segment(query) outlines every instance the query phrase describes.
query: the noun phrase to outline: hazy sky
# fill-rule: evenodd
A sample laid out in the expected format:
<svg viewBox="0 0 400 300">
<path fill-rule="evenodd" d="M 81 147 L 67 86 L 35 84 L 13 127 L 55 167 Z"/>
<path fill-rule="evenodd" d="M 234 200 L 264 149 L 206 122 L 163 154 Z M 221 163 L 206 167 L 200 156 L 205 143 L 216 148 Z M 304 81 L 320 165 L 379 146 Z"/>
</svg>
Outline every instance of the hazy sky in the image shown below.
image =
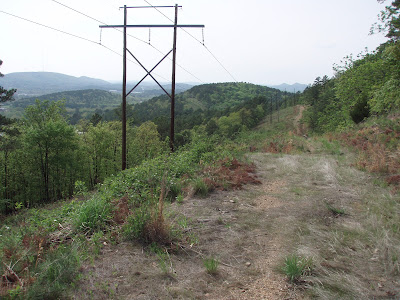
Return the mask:
<svg viewBox="0 0 400 300">
<path fill-rule="evenodd" d="M 192 36 L 179 29 L 177 59 L 179 64 L 195 76 L 189 74 L 181 68 L 177 68 L 177 82 L 229 82 L 234 80 L 261 84 L 298 83 L 310 83 L 318 76 L 333 75 L 332 66 L 348 54 L 357 54 L 367 47 L 372 50 L 386 39 L 381 35 L 368 36 L 369 30 L 384 6 L 375 0 L 253 0 L 242 1 L 234 0 L 147 0 L 153 5 L 182 5 L 178 15 L 178 24 L 204 24 L 205 44 L 231 74 L 224 70 L 202 44 L 202 29 L 186 29 Z M 57 72 L 75 76 L 85 76 L 116 81 L 122 79 L 122 58 L 98 44 L 101 36 L 102 44 L 122 55 L 122 33 L 112 29 L 99 29 L 100 24 L 59 4 L 64 4 L 96 19 L 111 25 L 123 24 L 123 11 L 118 8 L 123 5 L 134 6 L 149 5 L 143 0 L 56 0 L 35 0 L 1 0 L 0 10 L 94 41 L 92 43 L 24 21 L 0 12 L 0 58 L 4 63 L 0 70 L 5 74 L 13 72 L 40 71 Z M 130 37 L 128 41 L 128 49 L 150 69 L 164 56 L 147 44 Z M 128 9 L 128 24 L 169 24 L 172 22 L 157 11 L 152 9 Z M 172 47 L 173 29 L 151 29 L 151 45 L 166 54 Z M 155 70 L 157 79 L 163 82 L 171 78 L 171 60 L 166 60 Z M 139 80 L 145 73 L 140 67 L 128 62 L 128 80 Z M 149 29 L 128 29 L 129 34 L 145 41 L 149 41 Z M 160 10 L 170 18 L 174 18 L 174 8 Z"/>
</svg>

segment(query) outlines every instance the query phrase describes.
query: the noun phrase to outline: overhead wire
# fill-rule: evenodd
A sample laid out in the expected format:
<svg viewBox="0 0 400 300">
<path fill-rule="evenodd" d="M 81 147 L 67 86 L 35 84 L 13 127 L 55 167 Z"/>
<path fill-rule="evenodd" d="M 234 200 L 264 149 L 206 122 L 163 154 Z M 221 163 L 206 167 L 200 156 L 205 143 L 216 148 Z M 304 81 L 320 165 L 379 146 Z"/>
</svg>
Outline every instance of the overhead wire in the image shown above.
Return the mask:
<svg viewBox="0 0 400 300">
<path fill-rule="evenodd" d="M 90 16 L 62 3 L 56 0 L 50 0 L 52 1 L 71 10 L 88 18 L 104 25 L 109 25 L 95 18 Z M 127 34 L 128 36 L 133 38 L 152 47 L 152 48 L 158 52 L 163 55 L 165 55 L 165 53 L 164 53 L 153 45 L 151 44 L 150 39 L 150 32 L 149 35 L 149 42 L 143 40 L 137 37 L 130 34 Z M 202 80 L 182 66 L 177 63 L 178 68 L 179 67 L 187 73 L 201 82 L 204 83 Z M 115 30 L 122 33 L 122 30 L 121 30 L 117 28 L 112 28 Z M 166 80 L 170 82 L 170 81 L 164 78 L 162 79 Z M 169 61 L 170 60 L 172 59 L 168 57 Z"/>
<path fill-rule="evenodd" d="M 79 11 L 58 1 L 54 0 L 50 0 L 60 5 L 86 17 L 92 20 L 102 24 L 105 25 L 109 25 L 97 19 Z M 129 36 L 143 43 L 147 44 L 149 43 L 139 38 L 129 34 L 126 34 Z M 115 30 L 121 33 L 123 32 L 117 28 L 112 28 Z"/>
<path fill-rule="evenodd" d="M 100 46 L 121 57 L 123 55 L 114 50 L 108 47 L 103 44 L 84 37 L 61 30 L 35 21 L 30 20 L 26 18 L 22 17 L 0 10 L 0 12 L 13 17 L 29 22 L 39 26 L 41 26 L 55 31 L 61 33 L 89 42 Z M 169 80 L 162 76 L 158 74 L 154 73 L 154 74 L 163 79 L 167 81 L 169 81 Z M 136 65 L 141 66 L 135 62 L 135 61 L 128 59 L 130 62 Z"/>
<path fill-rule="evenodd" d="M 98 42 L 91 40 L 87 38 L 76 35 L 59 29 L 46 25 L 21 17 L 4 11 L 0 10 L 0 12 L 14 17 L 40 26 L 56 31 L 70 36 L 84 40 L 95 44 L 99 44 Z"/>
<path fill-rule="evenodd" d="M 229 75 L 235 82 L 238 82 L 234 76 L 228 70 L 210 49 L 205 45 L 204 40 L 204 31 L 203 34 L 203 42 L 199 40 L 188 31 L 184 28 L 179 28 L 182 30 L 191 37 L 205 47 L 205 48 L 212 56 L 218 63 Z M 146 3 L 152 7 L 166 18 L 172 22 L 175 22 L 160 10 L 156 7 L 151 4 L 148 0 L 144 0 Z"/>
</svg>

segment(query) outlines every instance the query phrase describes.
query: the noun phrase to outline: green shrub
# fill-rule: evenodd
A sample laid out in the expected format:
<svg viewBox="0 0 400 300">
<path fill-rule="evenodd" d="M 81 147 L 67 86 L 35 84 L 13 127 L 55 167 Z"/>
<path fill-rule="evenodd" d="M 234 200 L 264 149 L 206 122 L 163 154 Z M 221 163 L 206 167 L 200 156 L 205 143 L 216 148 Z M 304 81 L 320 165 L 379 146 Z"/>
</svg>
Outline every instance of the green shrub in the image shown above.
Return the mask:
<svg viewBox="0 0 400 300">
<path fill-rule="evenodd" d="M 151 217 L 151 214 L 147 204 L 143 204 L 142 206 L 138 208 L 128 217 L 127 221 L 123 227 L 123 233 L 126 239 L 131 240 L 139 240 L 146 241 L 145 232 L 145 228 Z"/>
</svg>

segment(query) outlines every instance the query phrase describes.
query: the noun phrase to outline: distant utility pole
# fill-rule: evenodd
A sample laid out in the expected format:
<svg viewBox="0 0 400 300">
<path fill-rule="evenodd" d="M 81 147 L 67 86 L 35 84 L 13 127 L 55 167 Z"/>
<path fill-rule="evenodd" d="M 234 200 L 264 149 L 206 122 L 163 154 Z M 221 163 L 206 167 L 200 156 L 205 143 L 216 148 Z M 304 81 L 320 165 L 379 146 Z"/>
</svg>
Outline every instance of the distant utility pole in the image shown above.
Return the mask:
<svg viewBox="0 0 400 300">
<path fill-rule="evenodd" d="M 272 98 L 274 97 L 270 96 L 270 122 L 272 125 L 272 120 L 273 106 L 273 102 L 272 104 L 273 99 Z"/>
<path fill-rule="evenodd" d="M 277 114 L 278 124 L 279 122 L 279 105 L 278 101 L 279 103 L 278 98 L 278 92 L 276 92 L 276 102 L 277 110 Z"/>
<path fill-rule="evenodd" d="M 174 5 L 176 6 L 142 6 L 128 7 L 124 4 L 124 25 L 101 25 L 100 28 L 123 28 L 123 76 L 122 99 L 122 170 L 126 169 L 126 99 L 128 95 L 134 91 L 137 86 L 149 75 L 169 97 L 171 100 L 171 115 L 170 138 L 170 146 L 172 153 L 174 150 L 174 139 L 175 107 L 176 61 L 176 52 L 177 28 L 204 28 L 204 25 L 177 25 L 178 9 L 183 6 Z M 132 53 L 127 47 L 127 36 L 126 32 L 127 28 L 174 28 L 173 41 L 173 47 L 149 72 L 142 64 Z M 144 8 L 175 8 L 175 19 L 173 25 L 127 25 L 127 8 L 137 8 L 135 9 Z M 151 73 L 171 52 L 173 53 L 172 66 L 172 81 L 171 94 L 169 94 L 159 82 L 155 79 Z M 132 56 L 147 73 L 127 94 L 126 92 L 126 53 L 128 52 Z"/>
</svg>

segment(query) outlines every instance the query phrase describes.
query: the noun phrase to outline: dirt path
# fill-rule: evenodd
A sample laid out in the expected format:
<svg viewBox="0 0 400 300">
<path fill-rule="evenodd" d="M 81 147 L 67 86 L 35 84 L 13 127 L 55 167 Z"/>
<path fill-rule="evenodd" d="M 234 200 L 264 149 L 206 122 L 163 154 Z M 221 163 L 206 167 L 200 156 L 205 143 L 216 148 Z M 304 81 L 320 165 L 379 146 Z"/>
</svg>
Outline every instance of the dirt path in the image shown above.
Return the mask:
<svg viewBox="0 0 400 300">
<path fill-rule="evenodd" d="M 170 255 L 167 261 L 167 271 L 160 268 L 159 259 L 147 249 L 127 243 L 105 247 L 97 260 L 83 271 L 84 277 L 80 291 L 76 293 L 76 298 L 114 299 L 303 299 L 304 295 L 294 285 L 290 285 L 282 274 L 276 270 L 283 257 L 292 251 L 298 230 L 297 223 L 313 211 L 305 189 L 311 188 L 317 191 L 316 184 L 320 187 L 331 186 L 336 179 L 335 162 L 328 157 L 315 158 L 310 155 L 274 155 L 262 153 L 251 154 L 250 159 L 256 164 L 261 185 L 250 185 L 240 191 L 216 192 L 205 198 L 193 197 L 185 200 L 183 204 L 174 204 L 169 207 L 170 217 L 180 224 L 184 224 L 186 231 L 196 242 L 192 248 L 181 249 Z M 208 275 L 202 263 L 205 257 L 215 257 L 221 262 L 217 275 Z M 341 187 L 341 191 L 346 191 L 347 187 Z"/>
<path fill-rule="evenodd" d="M 304 130 L 303 125 L 300 121 L 302 119 L 305 108 L 303 105 L 300 105 L 295 107 L 296 111 L 296 116 L 293 123 L 293 127 L 295 128 L 295 134 L 298 135 L 302 135 L 304 134 Z"/>
</svg>

